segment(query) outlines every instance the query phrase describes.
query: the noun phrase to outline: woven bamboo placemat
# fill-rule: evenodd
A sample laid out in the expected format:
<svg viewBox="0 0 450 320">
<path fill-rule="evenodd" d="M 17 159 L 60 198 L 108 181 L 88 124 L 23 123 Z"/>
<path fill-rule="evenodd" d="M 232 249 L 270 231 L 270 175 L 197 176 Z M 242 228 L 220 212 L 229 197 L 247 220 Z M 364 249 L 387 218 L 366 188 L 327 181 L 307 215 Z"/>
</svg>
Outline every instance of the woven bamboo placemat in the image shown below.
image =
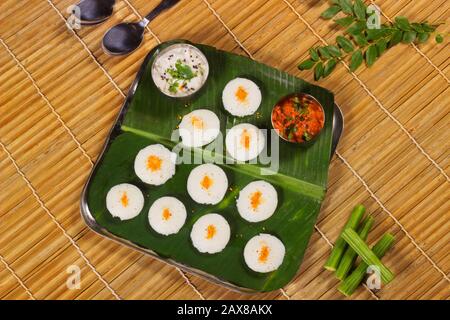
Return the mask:
<svg viewBox="0 0 450 320">
<path fill-rule="evenodd" d="M 135 21 L 156 6 L 159 0 L 118 0 L 113 17 L 102 25 L 71 31 L 65 25 L 67 10 L 74 0 L 4 0 L 0 5 L 0 299 L 11 299 L 340 299 L 344 298 L 336 289 L 338 281 L 322 267 L 337 236 L 353 206 L 358 203 L 364 203 L 377 220 L 368 242 L 390 230 L 398 241 L 383 260 L 397 275 L 394 281 L 376 292 L 362 286 L 351 298 L 358 299 L 450 299 L 450 253 L 449 151 L 450 61 L 448 44 L 401 45 L 387 52 L 370 70 L 365 67 L 351 74 L 346 64 L 340 64 L 334 74 L 319 83 L 336 93 L 336 99 L 344 111 L 346 126 L 338 151 L 331 164 L 328 193 L 299 273 L 295 280 L 280 291 L 265 294 L 243 295 L 225 289 L 96 235 L 85 226 L 79 214 L 80 192 L 145 54 L 161 41 L 183 38 L 247 56 L 312 81 L 312 72 L 299 72 L 296 68 L 311 46 L 333 41 L 338 30 L 318 18 L 327 5 L 326 1 L 304 0 L 184 0 L 172 10 L 162 14 L 146 29 L 144 46 L 128 57 L 113 58 L 104 54 L 100 45 L 101 36 L 111 26 L 121 21 Z M 447 21 L 438 31 L 448 34 L 450 2 L 444 0 L 375 0 L 387 20 L 402 14 L 416 20 Z M 67 289 L 70 265 L 81 268 L 81 289 Z"/>
</svg>

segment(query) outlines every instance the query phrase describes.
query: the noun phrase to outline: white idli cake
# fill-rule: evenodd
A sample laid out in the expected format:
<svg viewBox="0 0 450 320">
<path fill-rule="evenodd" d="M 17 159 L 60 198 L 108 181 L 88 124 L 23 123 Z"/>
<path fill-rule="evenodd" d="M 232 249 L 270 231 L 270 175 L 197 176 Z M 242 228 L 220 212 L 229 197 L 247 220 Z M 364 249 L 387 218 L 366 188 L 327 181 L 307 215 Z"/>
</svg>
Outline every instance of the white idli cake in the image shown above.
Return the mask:
<svg viewBox="0 0 450 320">
<path fill-rule="evenodd" d="M 136 175 L 144 182 L 153 185 L 159 185 L 163 184 L 175 174 L 176 154 L 172 152 L 160 144 L 153 144 L 155 145 L 150 145 L 140 150 L 135 159 L 134 166 Z"/>
<path fill-rule="evenodd" d="M 193 169 L 189 175 L 187 182 L 187 190 L 192 199 L 196 202 L 202 204 L 218 204 L 224 197 L 228 187 L 228 180 L 226 174 L 219 166 L 212 164 L 202 164 Z"/>
<path fill-rule="evenodd" d="M 211 213 L 203 216 L 197 220 L 193 226 L 191 233 L 191 239 L 194 246 L 199 252 L 211 254 L 221 252 L 226 246 L 230 238 L 230 228 L 228 222 L 220 215 L 215 213 Z"/>
<path fill-rule="evenodd" d="M 277 208 L 278 200 L 277 192 L 273 186 L 269 183 L 261 180 L 262 181 L 255 181 L 250 183 L 240 191 L 237 201 L 237 209 L 242 218 L 250 222 L 259 222 L 267 219 L 272 216 L 276 209 Z"/>
<path fill-rule="evenodd" d="M 261 103 L 262 97 L 261 92 L 259 88 L 253 81 L 243 78 L 236 78 L 228 82 L 223 91 L 222 95 L 222 99 L 224 107 L 228 112 L 235 116 L 240 117 L 246 116 L 254 114 L 259 107 Z"/>
<path fill-rule="evenodd" d="M 220 123 L 219 119 L 215 113 L 209 110 L 203 109 L 195 110 L 184 116 L 179 126 L 179 130 L 183 145 L 187 147 L 200 147 L 210 143 L 220 134 Z"/>
<path fill-rule="evenodd" d="M 260 234 L 255 236 L 248 241 L 244 249 L 244 258 L 247 265 L 251 270 L 261 273 L 265 273 L 277 270 L 282 263 L 285 255 L 285 247 L 279 239 L 269 234 Z"/>
<path fill-rule="evenodd" d="M 167 235 L 176 234 L 183 226 L 186 220 L 187 215 L 185 206 L 181 201 L 174 197 L 167 196 L 157 199 L 152 205 L 149 210 L 148 217 L 150 226 L 158 233 L 163 235 Z"/>
<path fill-rule="evenodd" d="M 235 126 L 228 130 L 225 141 L 226 145 L 227 152 L 235 159 L 239 161 L 244 161 L 251 160 L 257 158 L 264 148 L 265 144 L 265 139 L 264 135 L 261 130 L 257 127 L 251 124 L 247 123 L 243 123 Z"/>
<path fill-rule="evenodd" d="M 144 196 L 139 188 L 131 184 L 124 183 L 115 186 L 111 188 L 107 194 L 106 199 L 106 205 L 108 210 L 113 217 L 117 217 L 121 220 L 127 220 L 131 219 L 135 217 L 140 213 L 143 208 L 144 204 Z"/>
</svg>

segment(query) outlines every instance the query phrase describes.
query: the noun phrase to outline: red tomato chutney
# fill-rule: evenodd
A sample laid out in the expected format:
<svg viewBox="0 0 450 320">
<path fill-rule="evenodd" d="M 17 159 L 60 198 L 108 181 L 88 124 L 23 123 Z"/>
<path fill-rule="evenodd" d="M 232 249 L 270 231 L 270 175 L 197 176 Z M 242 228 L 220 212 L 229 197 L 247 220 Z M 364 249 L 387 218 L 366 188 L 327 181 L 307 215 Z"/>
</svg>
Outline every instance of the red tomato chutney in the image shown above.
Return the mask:
<svg viewBox="0 0 450 320">
<path fill-rule="evenodd" d="M 272 122 L 274 129 L 276 129 L 281 137 L 288 141 L 296 143 L 303 143 L 311 140 L 320 133 L 324 125 L 324 112 L 320 104 L 314 99 L 309 98 L 308 95 L 299 94 L 288 96 L 277 103 L 272 112 Z"/>
</svg>

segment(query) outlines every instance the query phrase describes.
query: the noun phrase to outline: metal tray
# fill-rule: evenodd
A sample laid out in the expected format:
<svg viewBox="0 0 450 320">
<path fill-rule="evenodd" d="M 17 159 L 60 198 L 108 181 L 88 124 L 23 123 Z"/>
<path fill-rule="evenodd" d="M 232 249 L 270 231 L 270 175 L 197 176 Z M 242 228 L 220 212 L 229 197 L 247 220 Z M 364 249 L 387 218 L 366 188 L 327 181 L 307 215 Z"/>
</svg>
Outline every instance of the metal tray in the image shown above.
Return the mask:
<svg viewBox="0 0 450 320">
<path fill-rule="evenodd" d="M 240 287 L 222 280 L 208 273 L 182 264 L 171 259 L 160 257 L 156 252 L 125 239 L 119 237 L 113 234 L 97 223 L 89 209 L 87 201 L 87 190 L 91 180 L 95 173 L 108 147 L 117 135 L 121 133 L 121 127 L 124 117 L 127 112 L 136 90 L 139 83 L 144 74 L 146 66 L 152 57 L 151 51 L 144 60 L 139 70 L 135 79 L 130 88 L 127 96 L 122 106 L 114 124 L 109 133 L 102 150 L 94 167 L 91 172 L 83 189 L 81 197 L 80 206 L 81 215 L 88 227 L 98 234 L 112 240 L 149 255 L 159 260 L 177 267 L 187 272 L 202 276 L 208 280 L 239 292 L 250 293 L 256 291 L 246 288 Z M 331 158 L 335 152 L 343 131 L 344 121 L 342 111 L 336 103 L 334 105 L 332 133 L 332 139 Z"/>
</svg>

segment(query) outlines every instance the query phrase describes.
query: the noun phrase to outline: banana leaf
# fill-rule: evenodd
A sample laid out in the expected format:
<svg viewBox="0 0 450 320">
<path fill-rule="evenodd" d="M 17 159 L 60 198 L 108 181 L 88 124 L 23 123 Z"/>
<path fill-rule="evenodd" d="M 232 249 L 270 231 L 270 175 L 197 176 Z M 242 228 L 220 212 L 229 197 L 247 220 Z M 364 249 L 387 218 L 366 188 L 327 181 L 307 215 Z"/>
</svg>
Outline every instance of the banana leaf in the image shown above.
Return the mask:
<svg viewBox="0 0 450 320">
<path fill-rule="evenodd" d="M 195 44 L 207 57 L 211 69 L 207 82 L 192 100 L 176 100 L 163 95 L 154 85 L 151 75 L 151 66 L 156 53 L 171 44 L 188 41 L 174 40 L 162 44 L 153 49 L 146 58 L 136 79 L 102 153 L 85 187 L 82 200 L 82 213 L 86 221 L 95 231 L 157 257 L 157 258 L 231 287 L 249 291 L 271 291 L 285 286 L 297 273 L 310 238 L 326 189 L 332 134 L 333 94 L 322 88 L 308 83 L 286 73 L 244 57 L 218 50 L 210 46 Z M 294 92 L 303 92 L 311 94 L 319 100 L 325 109 L 325 127 L 313 145 L 305 148 L 279 140 L 279 167 L 274 169 L 269 163 L 243 164 L 228 164 L 225 153 L 200 148 L 180 151 L 183 156 L 214 156 L 216 160 L 224 160 L 221 166 L 229 178 L 230 190 L 218 205 L 201 205 L 194 202 L 186 192 L 187 177 L 196 164 L 178 164 L 175 176 L 162 186 L 150 186 L 140 181 L 133 169 L 134 159 L 139 150 L 150 144 L 161 143 L 170 149 L 178 144 L 170 138 L 181 117 L 195 109 L 204 108 L 214 111 L 220 119 L 222 132 L 240 122 L 250 122 L 263 129 L 271 129 L 271 109 L 281 97 Z M 277 190 L 279 198 L 278 208 L 272 218 L 258 223 L 250 223 L 241 218 L 236 209 L 236 198 L 240 190 L 250 182 L 261 179 L 271 182 Z M 286 253 L 283 263 L 278 270 L 265 274 L 253 272 L 246 266 L 243 256 L 243 250 L 247 240 L 260 233 L 269 233 L 278 237 L 286 246 Z M 213 212 L 223 215 L 231 226 L 231 240 L 222 252 L 213 255 L 199 253 L 193 246 L 190 240 L 191 227 L 200 216 Z M 262 90 L 263 100 L 257 114 L 239 119 L 228 114 L 222 106 L 221 93 L 227 82 L 236 77 L 244 77 L 254 80 Z M 162 236 L 153 231 L 149 225 L 147 216 L 149 208 L 157 198 L 168 195 L 175 196 L 185 204 L 188 214 L 186 223 L 178 234 L 168 236 Z M 106 208 L 106 195 L 110 188 L 119 183 L 132 183 L 143 191 L 145 199 L 144 210 L 135 218 L 125 222 L 111 216 Z M 262 174 L 261 168 L 266 169 L 272 175 Z"/>
</svg>

